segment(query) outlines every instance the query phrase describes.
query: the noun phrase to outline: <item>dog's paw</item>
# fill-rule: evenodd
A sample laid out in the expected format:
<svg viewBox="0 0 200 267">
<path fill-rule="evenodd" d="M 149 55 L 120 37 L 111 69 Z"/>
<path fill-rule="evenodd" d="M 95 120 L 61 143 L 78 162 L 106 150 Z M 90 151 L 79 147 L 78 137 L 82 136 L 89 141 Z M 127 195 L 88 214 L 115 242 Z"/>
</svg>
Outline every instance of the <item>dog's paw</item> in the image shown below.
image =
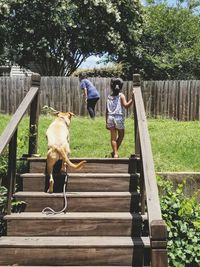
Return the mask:
<svg viewBox="0 0 200 267">
<path fill-rule="evenodd" d="M 49 189 L 46 191 L 49 193 L 53 193 L 53 189 L 54 181 L 50 181 L 49 184 Z"/>
</svg>

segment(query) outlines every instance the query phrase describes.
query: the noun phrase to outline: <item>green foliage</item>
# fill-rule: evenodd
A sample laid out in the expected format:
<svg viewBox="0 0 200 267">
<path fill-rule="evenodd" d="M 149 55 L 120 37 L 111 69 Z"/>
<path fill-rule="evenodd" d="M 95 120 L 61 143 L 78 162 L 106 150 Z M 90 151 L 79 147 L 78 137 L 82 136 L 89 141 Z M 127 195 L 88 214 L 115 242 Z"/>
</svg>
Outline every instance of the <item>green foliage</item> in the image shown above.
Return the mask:
<svg viewBox="0 0 200 267">
<path fill-rule="evenodd" d="M 172 267 L 198 267 L 200 263 L 200 242 L 199 244 L 200 236 L 200 207 L 195 198 L 197 192 L 190 198 L 185 197 L 183 190 L 183 184 L 179 184 L 176 190 L 174 190 L 172 182 L 164 180 L 159 177 L 158 182 L 160 187 L 161 195 L 161 204 L 162 214 L 165 221 L 167 225 L 168 233 L 168 244 L 169 266 Z"/>
<path fill-rule="evenodd" d="M 199 155 L 200 145 L 200 141 L 199 136 L 200 132 L 199 121 L 179 121 L 168 119 L 148 119 L 148 129 L 149 129 L 152 146 L 155 168 L 156 166 L 156 171 L 200 171 L 200 159 Z"/>
<path fill-rule="evenodd" d="M 6 13 L 7 15 L 8 8 L 6 4 L 5 5 L 4 0 L 1 0 L 0 5 L 0 64 L 5 64 L 6 62 L 6 46 L 5 48 L 6 42 L 6 33 L 5 18 Z"/>
<path fill-rule="evenodd" d="M 200 30 L 199 17 L 196 13 L 192 13 L 189 9 L 183 8 L 178 8 L 170 7 L 165 4 L 160 4 L 156 5 L 150 5 L 144 9 L 144 31 L 141 40 L 140 55 L 142 59 L 140 67 L 140 71 L 145 79 L 188 79 L 199 79 L 200 75 Z"/>
<path fill-rule="evenodd" d="M 5 223 L 3 220 L 3 215 L 4 215 L 6 211 L 7 195 L 7 189 L 4 187 L 0 186 L 0 236 L 4 234 L 5 234 L 5 228 L 6 230 Z"/>
<path fill-rule="evenodd" d="M 104 54 L 106 52 L 117 55 L 120 52 L 124 51 L 124 47 L 128 46 L 130 43 L 134 44 L 141 19 L 140 12 L 140 6 L 137 1 L 121 0 L 114 1 L 110 0 L 81 0 L 70 1 L 62 0 L 53 1 L 45 0 L 19 0 L 4 0 L 8 4 L 9 11 L 7 16 L 6 27 L 8 34 L 7 43 L 9 47 L 9 54 L 11 59 L 23 66 L 33 67 L 31 69 L 38 72 L 44 76 L 67 76 L 74 72 L 81 63 L 90 55 Z"/>
<path fill-rule="evenodd" d="M 4 186 L 0 186 L 0 236 L 6 234 L 6 224 L 4 220 L 3 221 L 3 217 L 6 213 L 7 201 L 7 190 Z M 24 209 L 25 202 L 23 201 L 17 201 L 13 199 L 12 198 L 11 205 L 11 211 L 14 212 L 19 212 Z"/>
<path fill-rule="evenodd" d="M 5 179 L 7 172 L 7 166 L 8 162 L 7 157 L 8 159 L 8 153 L 7 149 L 5 149 L 0 157 L 0 185 L 2 184 L 2 180 Z"/>
<path fill-rule="evenodd" d="M 80 76 L 78 75 L 84 72 L 89 77 L 123 77 L 123 68 L 122 64 L 116 64 L 110 67 L 105 67 L 90 69 L 79 69 L 75 72 L 72 74 L 75 76 Z"/>
</svg>

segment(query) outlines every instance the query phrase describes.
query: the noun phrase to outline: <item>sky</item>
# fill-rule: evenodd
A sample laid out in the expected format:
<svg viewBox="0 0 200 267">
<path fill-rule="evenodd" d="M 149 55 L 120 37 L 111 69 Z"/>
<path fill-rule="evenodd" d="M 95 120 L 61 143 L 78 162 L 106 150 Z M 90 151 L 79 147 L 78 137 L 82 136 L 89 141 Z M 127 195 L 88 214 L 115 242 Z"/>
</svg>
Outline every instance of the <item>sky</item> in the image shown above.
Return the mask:
<svg viewBox="0 0 200 267">
<path fill-rule="evenodd" d="M 97 56 L 90 56 L 90 57 L 85 60 L 87 61 L 85 61 L 81 64 L 79 68 L 92 68 L 96 67 L 94 68 L 99 68 L 103 66 L 108 66 L 103 63 L 97 64 L 97 63 L 101 58 Z"/>
</svg>

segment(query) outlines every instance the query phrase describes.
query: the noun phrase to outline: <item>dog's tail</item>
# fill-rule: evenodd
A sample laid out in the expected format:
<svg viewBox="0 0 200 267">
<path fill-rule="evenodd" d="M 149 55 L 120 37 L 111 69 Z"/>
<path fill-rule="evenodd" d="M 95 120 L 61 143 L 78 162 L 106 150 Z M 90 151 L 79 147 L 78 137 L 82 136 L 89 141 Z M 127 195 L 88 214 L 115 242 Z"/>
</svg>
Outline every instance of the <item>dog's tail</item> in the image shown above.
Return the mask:
<svg viewBox="0 0 200 267">
<path fill-rule="evenodd" d="M 87 162 L 85 160 L 81 161 L 77 164 L 72 163 L 69 159 L 63 147 L 61 147 L 55 146 L 54 149 L 57 150 L 57 151 L 60 155 L 65 163 L 70 167 L 75 168 L 73 169 L 78 169 L 78 170 L 82 169 L 83 165 Z"/>
</svg>

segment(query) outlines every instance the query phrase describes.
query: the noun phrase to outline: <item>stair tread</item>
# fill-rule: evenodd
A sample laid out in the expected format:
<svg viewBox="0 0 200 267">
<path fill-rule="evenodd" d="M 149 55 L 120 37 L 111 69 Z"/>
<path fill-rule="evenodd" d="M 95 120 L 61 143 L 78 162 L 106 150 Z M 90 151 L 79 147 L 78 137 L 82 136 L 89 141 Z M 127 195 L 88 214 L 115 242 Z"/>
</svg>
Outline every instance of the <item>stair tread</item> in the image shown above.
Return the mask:
<svg viewBox="0 0 200 267">
<path fill-rule="evenodd" d="M 99 178 L 104 177 L 109 177 L 113 178 L 111 177 L 121 178 L 125 178 L 133 176 L 132 174 L 126 173 L 82 173 L 78 172 L 80 173 L 71 173 L 70 172 L 69 177 L 95 177 Z M 19 176 L 24 177 L 28 177 L 26 178 L 33 177 L 46 177 L 46 174 L 44 173 L 24 173 Z M 66 174 L 62 174 L 63 176 Z"/>
<path fill-rule="evenodd" d="M 4 219 L 8 220 L 11 219 L 39 219 L 49 219 L 47 220 L 56 219 L 123 219 L 140 219 L 144 220 L 147 219 L 147 215 L 133 214 L 135 213 L 125 212 L 76 212 L 70 212 L 52 215 L 47 215 L 41 212 L 23 212 L 21 213 L 13 213 L 4 217 Z"/>
<path fill-rule="evenodd" d="M 114 163 L 119 162 L 127 162 L 132 158 L 119 158 L 115 159 L 111 158 L 87 158 L 89 157 L 84 158 L 80 157 L 82 158 L 70 158 L 70 161 L 78 161 L 85 160 L 89 162 L 116 162 Z M 25 160 L 32 161 L 46 161 L 47 158 L 45 157 L 29 157 L 24 159 L 27 159 Z"/>
<path fill-rule="evenodd" d="M 110 236 L 91 236 L 87 237 L 83 236 L 77 236 L 57 237 L 59 236 L 51 237 L 50 236 L 44 237 L 35 237 L 33 236 L 29 237 L 15 236 L 17 237 L 8 236 L 4 236 L 0 238 L 0 247 L 35 247 L 39 248 L 46 247 L 55 247 L 53 248 L 60 247 L 103 247 L 150 247 L 150 241 L 149 237 L 136 237 L 130 238 L 132 237 Z"/>
<path fill-rule="evenodd" d="M 110 192 L 67 192 L 67 196 L 70 197 L 110 197 L 117 196 L 115 197 L 121 196 L 125 196 L 137 195 L 140 193 L 134 192 L 112 192 L 108 191 Z M 34 197 L 50 197 L 48 198 L 55 197 L 62 197 L 63 199 L 63 193 L 54 193 L 40 192 L 24 191 L 26 192 L 20 191 L 15 193 L 15 196 L 19 196 Z"/>
</svg>

